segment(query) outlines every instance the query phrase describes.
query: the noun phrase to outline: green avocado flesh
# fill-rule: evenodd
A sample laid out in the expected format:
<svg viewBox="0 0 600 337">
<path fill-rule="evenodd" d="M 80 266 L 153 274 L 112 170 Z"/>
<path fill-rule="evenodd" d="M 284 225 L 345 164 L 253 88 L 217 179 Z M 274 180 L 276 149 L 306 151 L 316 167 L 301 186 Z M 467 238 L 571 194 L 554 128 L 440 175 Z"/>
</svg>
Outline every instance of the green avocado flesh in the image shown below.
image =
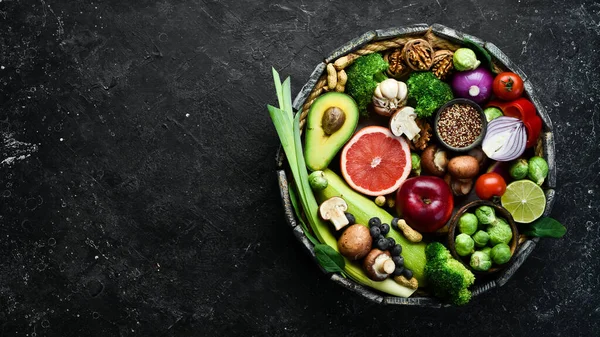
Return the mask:
<svg viewBox="0 0 600 337">
<path fill-rule="evenodd" d="M 311 171 L 322 170 L 326 168 L 342 147 L 352 136 L 357 126 L 359 117 L 359 113 L 357 105 L 352 97 L 344 93 L 334 92 L 328 92 L 318 97 L 311 106 L 308 113 L 307 120 L 304 151 L 306 164 Z M 331 108 L 337 108 L 343 111 L 345 116 L 345 120 L 340 128 L 336 131 L 329 135 L 324 131 L 323 124 L 323 115 Z"/>
</svg>

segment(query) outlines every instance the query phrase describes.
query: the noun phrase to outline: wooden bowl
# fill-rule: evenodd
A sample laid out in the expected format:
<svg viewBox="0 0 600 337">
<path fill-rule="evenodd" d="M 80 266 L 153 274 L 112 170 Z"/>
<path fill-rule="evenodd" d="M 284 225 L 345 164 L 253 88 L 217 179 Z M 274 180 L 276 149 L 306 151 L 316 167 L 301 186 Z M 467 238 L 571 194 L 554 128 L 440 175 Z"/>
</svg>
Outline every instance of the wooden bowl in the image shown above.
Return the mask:
<svg viewBox="0 0 600 337">
<path fill-rule="evenodd" d="M 479 275 L 486 275 L 495 273 L 506 268 L 511 264 L 516 251 L 518 247 L 519 236 L 518 229 L 511 214 L 503 207 L 487 200 L 475 200 L 461 207 L 451 219 L 449 224 L 448 239 L 448 247 L 454 258 L 462 263 L 472 272 Z M 464 257 L 457 254 L 455 244 L 455 237 L 459 234 L 457 228 L 459 218 L 466 212 L 470 210 L 472 214 L 478 206 L 489 206 L 494 208 L 497 216 L 506 219 L 512 231 L 513 236 L 509 244 L 511 253 L 511 257 L 508 262 L 500 266 L 494 264 L 488 271 L 478 271 L 473 269 L 470 265 L 470 255 Z"/>
</svg>

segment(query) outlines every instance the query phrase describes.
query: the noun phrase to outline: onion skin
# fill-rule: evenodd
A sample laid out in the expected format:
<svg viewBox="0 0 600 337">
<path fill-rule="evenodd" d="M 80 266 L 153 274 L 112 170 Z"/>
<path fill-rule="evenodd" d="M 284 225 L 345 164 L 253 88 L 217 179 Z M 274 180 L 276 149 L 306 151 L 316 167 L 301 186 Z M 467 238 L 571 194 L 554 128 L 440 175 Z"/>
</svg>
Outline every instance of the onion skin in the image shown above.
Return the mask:
<svg viewBox="0 0 600 337">
<path fill-rule="evenodd" d="M 498 161 L 510 161 L 516 159 L 522 155 L 526 148 L 527 134 L 523 122 L 517 118 L 503 116 L 505 117 L 499 117 L 491 121 L 488 125 L 487 132 L 482 144 L 482 149 L 489 158 Z M 507 132 L 511 132 L 497 151 L 493 151 L 493 143 L 498 135 Z M 492 149 L 488 148 L 492 145 Z"/>
<path fill-rule="evenodd" d="M 453 77 L 451 84 L 452 89 L 456 97 L 466 98 L 474 101 L 479 104 L 486 102 L 491 96 L 493 91 L 492 89 L 494 77 L 491 72 L 481 67 L 469 71 L 457 72 Z"/>
</svg>

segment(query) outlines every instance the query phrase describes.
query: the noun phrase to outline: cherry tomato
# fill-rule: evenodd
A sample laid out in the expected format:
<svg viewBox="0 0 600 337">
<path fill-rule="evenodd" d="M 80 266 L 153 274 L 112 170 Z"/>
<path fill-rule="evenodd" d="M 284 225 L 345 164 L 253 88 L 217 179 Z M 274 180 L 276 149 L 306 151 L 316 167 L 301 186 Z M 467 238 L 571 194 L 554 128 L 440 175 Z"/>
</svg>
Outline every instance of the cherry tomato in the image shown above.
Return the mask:
<svg viewBox="0 0 600 337">
<path fill-rule="evenodd" d="M 500 99 L 510 101 L 519 98 L 522 94 L 524 90 L 523 82 L 519 75 L 511 72 L 502 72 L 496 76 L 493 82 L 493 91 L 494 95 Z"/>
<path fill-rule="evenodd" d="M 481 175 L 477 180 L 475 186 L 475 191 L 477 195 L 480 199 L 488 200 L 495 196 L 500 197 L 505 193 L 506 189 L 506 182 L 500 174 L 494 172 L 490 172 Z"/>
</svg>

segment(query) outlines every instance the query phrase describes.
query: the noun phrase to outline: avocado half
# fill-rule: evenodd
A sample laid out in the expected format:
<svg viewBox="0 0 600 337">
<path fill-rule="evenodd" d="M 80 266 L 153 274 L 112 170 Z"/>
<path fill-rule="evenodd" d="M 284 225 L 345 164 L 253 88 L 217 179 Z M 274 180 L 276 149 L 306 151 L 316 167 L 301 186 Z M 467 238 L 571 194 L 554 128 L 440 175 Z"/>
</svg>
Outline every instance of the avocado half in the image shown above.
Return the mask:
<svg viewBox="0 0 600 337">
<path fill-rule="evenodd" d="M 304 153 L 306 165 L 311 171 L 322 170 L 326 168 L 341 148 L 352 136 L 358 124 L 359 114 L 358 106 L 352 97 L 344 93 L 336 92 L 328 92 L 318 97 L 311 106 L 307 118 Z M 344 115 L 344 120 L 342 125 L 335 131 L 330 134 L 326 133 L 327 126 L 324 127 L 324 115 L 332 110 L 332 108 L 336 108 L 342 111 Z"/>
</svg>

